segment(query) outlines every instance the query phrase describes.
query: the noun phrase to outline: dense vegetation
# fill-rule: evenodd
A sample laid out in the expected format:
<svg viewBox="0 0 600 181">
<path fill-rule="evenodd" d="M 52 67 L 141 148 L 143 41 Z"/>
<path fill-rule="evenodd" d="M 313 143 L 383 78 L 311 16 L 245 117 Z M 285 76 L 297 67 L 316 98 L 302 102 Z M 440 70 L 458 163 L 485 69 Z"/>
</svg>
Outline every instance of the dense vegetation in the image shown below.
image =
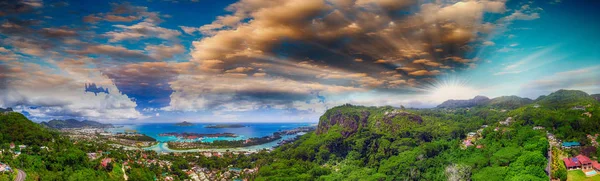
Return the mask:
<svg viewBox="0 0 600 181">
<path fill-rule="evenodd" d="M 53 120 L 46 122 L 41 122 L 40 124 L 49 128 L 59 129 L 68 128 L 110 128 L 115 127 L 111 124 L 105 124 L 94 121 L 87 121 L 89 120 L 80 121 L 73 119 L 68 119 L 66 120 Z"/>
<path fill-rule="evenodd" d="M 600 132 L 599 104 L 590 96 L 579 91 L 561 90 L 550 95 L 538 98 L 535 102 L 516 97 L 506 97 L 468 108 L 417 110 L 405 110 L 388 107 L 367 107 L 348 105 L 341 106 L 330 109 L 321 117 L 317 131 L 303 136 L 295 143 L 281 147 L 274 152 L 271 161 L 260 169 L 258 180 L 487 180 L 549 180 L 546 171 L 549 144 L 545 130 L 534 130 L 533 126 L 544 126 L 560 139 L 577 140 L 584 144 L 590 142 L 585 139 L 586 134 Z M 483 125 L 490 125 L 481 130 L 473 140 L 474 146 L 466 147 L 462 145 L 467 133 L 477 131 Z M 566 179 L 565 169 L 553 174 L 554 178 Z M 502 125 L 498 122 L 509 117 L 515 118 L 509 125 Z M 496 108 L 519 107 L 513 110 L 501 111 Z"/>
<path fill-rule="evenodd" d="M 146 135 L 140 134 L 133 135 L 121 134 L 119 136 L 119 134 L 115 137 L 122 139 L 137 141 L 154 142 L 156 141 L 156 139 Z"/>
<path fill-rule="evenodd" d="M 258 175 L 249 175 L 244 177 L 259 180 L 475 180 L 549 180 L 548 175 L 544 170 L 547 165 L 549 156 L 553 157 L 553 178 L 566 179 L 567 173 L 559 159 L 559 151 L 555 150 L 552 155 L 547 155 L 549 146 L 545 131 L 553 132 L 560 140 L 581 142 L 586 149 L 590 147 L 586 135 L 600 132 L 600 107 L 595 98 L 583 92 L 562 90 L 547 96 L 543 96 L 532 102 L 516 97 L 505 97 L 472 107 L 416 110 L 390 107 L 371 107 L 344 105 L 332 108 L 321 117 L 317 130 L 300 137 L 296 142 L 284 145 L 269 153 L 263 152 L 249 156 L 239 155 L 229 155 L 222 158 L 206 157 L 193 153 L 181 157 L 173 154 L 161 155 L 151 152 L 116 150 L 105 144 L 80 142 L 76 144 L 59 134 L 32 122 L 19 113 L 0 113 L 0 149 L 8 150 L 10 143 L 29 145 L 20 156 L 14 157 L 4 154 L 0 156 L 0 160 L 16 168 L 25 170 L 30 178 L 38 180 L 123 180 L 122 162 L 131 162 L 125 172 L 131 180 L 153 180 L 168 172 L 176 175 L 178 180 L 188 178 L 182 170 L 190 168 L 190 162 L 206 168 L 225 169 L 231 165 L 238 168 L 260 168 Z M 174 165 L 169 168 L 161 168 L 156 165 L 143 165 L 130 161 L 139 158 L 142 153 L 148 155 L 147 159 L 158 158 L 171 161 Z M 99 150 L 112 151 L 107 157 L 115 159 L 109 167 L 101 167 L 99 159 L 91 160 L 86 157 L 86 153 Z M 598 149 L 594 152 L 581 152 L 593 158 L 600 155 Z M 508 126 L 498 123 L 512 117 L 513 121 Z M 473 146 L 463 146 L 464 139 L 471 139 Z M 544 126 L 545 130 L 534 130 L 533 126 Z M 579 154 L 579 150 L 571 150 L 567 155 Z M 474 137 L 467 137 L 469 132 L 477 132 Z M 47 145 L 48 150 L 39 148 Z"/>
</svg>

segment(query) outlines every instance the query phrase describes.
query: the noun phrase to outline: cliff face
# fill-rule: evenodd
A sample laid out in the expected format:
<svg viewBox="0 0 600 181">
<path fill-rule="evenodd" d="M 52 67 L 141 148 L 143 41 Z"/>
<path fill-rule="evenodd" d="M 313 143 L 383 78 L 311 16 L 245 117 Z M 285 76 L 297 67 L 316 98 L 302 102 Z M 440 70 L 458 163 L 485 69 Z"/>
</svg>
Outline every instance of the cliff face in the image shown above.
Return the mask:
<svg viewBox="0 0 600 181">
<path fill-rule="evenodd" d="M 359 115 L 353 114 L 349 115 L 345 114 L 340 110 L 336 110 L 334 113 L 325 115 L 325 120 L 322 119 L 319 123 L 316 132 L 318 134 L 324 133 L 328 131 L 331 126 L 338 125 L 343 129 L 342 134 L 344 137 L 348 137 L 349 135 L 353 134 L 361 127 L 366 125 L 368 121 L 368 117 L 370 116 L 370 112 L 366 111 L 360 111 Z"/>
<path fill-rule="evenodd" d="M 379 107 L 381 108 L 345 105 L 333 108 L 327 111 L 321 118 L 316 131 L 316 134 L 323 134 L 330 130 L 330 128 L 336 125 L 340 127 L 342 136 L 347 137 L 352 135 L 362 129 L 369 129 L 376 132 L 386 134 L 386 133 L 393 134 L 405 129 L 409 129 L 411 126 L 423 123 L 421 116 L 408 112 L 403 111 L 390 107 Z"/>
</svg>

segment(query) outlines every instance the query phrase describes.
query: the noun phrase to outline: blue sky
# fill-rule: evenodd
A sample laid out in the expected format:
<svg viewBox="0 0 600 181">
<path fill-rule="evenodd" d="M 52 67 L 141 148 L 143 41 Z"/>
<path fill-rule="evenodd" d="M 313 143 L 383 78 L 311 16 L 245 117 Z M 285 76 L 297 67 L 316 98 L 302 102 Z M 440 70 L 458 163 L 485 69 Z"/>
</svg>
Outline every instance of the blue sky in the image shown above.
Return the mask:
<svg viewBox="0 0 600 181">
<path fill-rule="evenodd" d="M 346 103 L 374 106 L 388 105 L 424 108 L 433 107 L 448 99 L 465 99 L 480 95 L 492 97 L 510 95 L 534 98 L 561 89 L 577 89 L 600 94 L 600 66 L 598 8 L 600 3 L 595 1 L 521 1 L 487 0 L 441 1 L 319 0 L 227 1 L 182 0 L 174 1 L 67 1 L 11 0 L 0 3 L 0 107 L 12 107 L 37 121 L 68 118 L 85 119 L 116 123 L 129 122 L 315 122 L 327 108 Z"/>
</svg>

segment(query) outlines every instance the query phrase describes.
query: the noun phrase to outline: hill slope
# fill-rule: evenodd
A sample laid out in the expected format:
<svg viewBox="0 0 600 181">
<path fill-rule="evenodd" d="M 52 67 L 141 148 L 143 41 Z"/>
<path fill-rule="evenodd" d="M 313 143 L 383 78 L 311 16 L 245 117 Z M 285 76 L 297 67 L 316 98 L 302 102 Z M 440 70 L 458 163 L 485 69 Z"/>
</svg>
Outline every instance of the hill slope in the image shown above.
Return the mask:
<svg viewBox="0 0 600 181">
<path fill-rule="evenodd" d="M 597 103 L 596 99 L 588 94 L 582 91 L 576 90 L 559 90 L 546 96 L 541 96 L 534 102 L 545 107 L 557 109 L 558 108 L 570 108 L 576 106 L 585 106 L 585 105 Z"/>
<path fill-rule="evenodd" d="M 48 122 L 41 122 L 40 124 L 47 127 L 56 129 L 71 128 L 110 128 L 115 127 L 111 124 L 104 124 L 94 121 L 87 121 L 89 120 L 80 121 L 73 119 L 68 119 L 66 120 L 52 120 Z"/>
<path fill-rule="evenodd" d="M 10 143 L 12 142 L 29 145 L 42 145 L 46 142 L 50 141 L 53 137 L 53 133 L 43 128 L 39 125 L 29 120 L 22 114 L 13 112 L 8 113 L 0 114 L 0 143 Z"/>
<path fill-rule="evenodd" d="M 487 105 L 491 107 L 502 108 L 514 109 L 525 105 L 533 102 L 534 101 L 528 98 L 523 98 L 516 96 L 502 96 L 490 100 L 488 104 Z"/>
<path fill-rule="evenodd" d="M 437 106 L 439 108 L 460 108 L 473 107 L 478 106 L 485 105 L 491 100 L 487 97 L 483 96 L 477 96 L 472 99 L 466 100 L 448 100 Z"/>
</svg>

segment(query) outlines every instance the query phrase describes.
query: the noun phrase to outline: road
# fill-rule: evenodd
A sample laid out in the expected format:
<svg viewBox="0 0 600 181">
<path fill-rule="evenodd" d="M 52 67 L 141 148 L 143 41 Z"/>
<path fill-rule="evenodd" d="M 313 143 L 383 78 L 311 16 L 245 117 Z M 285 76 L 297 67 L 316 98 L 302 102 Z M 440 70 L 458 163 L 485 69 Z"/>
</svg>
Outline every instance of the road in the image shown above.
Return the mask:
<svg viewBox="0 0 600 181">
<path fill-rule="evenodd" d="M 552 144 L 550 144 L 548 152 L 548 163 L 546 169 L 547 174 L 551 181 L 552 179 L 551 173 L 552 171 Z"/>
<path fill-rule="evenodd" d="M 26 173 L 23 171 L 19 169 L 15 169 L 17 170 L 17 178 L 16 176 L 15 181 L 24 181 L 26 177 Z"/>
</svg>

